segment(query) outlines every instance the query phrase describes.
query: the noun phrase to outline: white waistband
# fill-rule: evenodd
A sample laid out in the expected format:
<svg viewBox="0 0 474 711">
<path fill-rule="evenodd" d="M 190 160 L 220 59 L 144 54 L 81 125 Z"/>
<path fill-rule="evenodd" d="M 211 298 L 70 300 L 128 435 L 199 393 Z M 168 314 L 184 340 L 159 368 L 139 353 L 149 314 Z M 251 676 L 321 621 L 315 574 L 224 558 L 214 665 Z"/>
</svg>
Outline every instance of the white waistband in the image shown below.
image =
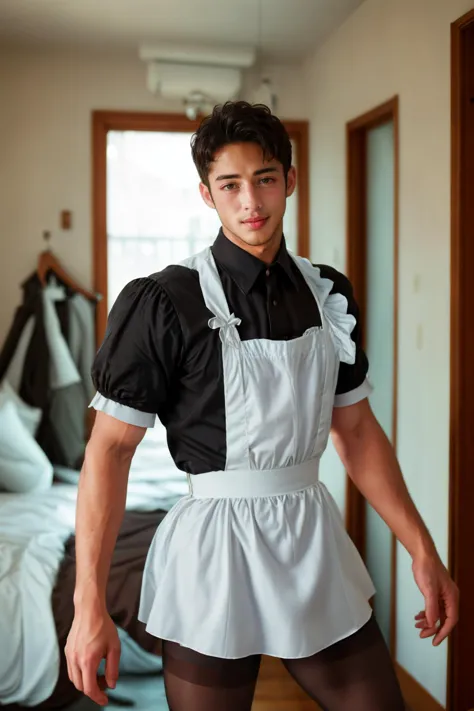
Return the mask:
<svg viewBox="0 0 474 711">
<path fill-rule="evenodd" d="M 273 496 L 291 493 L 310 487 L 318 482 L 320 458 L 315 458 L 300 464 L 285 468 L 268 470 L 237 470 L 215 471 L 197 475 L 187 475 L 191 495 L 197 498 L 250 498 L 266 496 Z"/>
</svg>

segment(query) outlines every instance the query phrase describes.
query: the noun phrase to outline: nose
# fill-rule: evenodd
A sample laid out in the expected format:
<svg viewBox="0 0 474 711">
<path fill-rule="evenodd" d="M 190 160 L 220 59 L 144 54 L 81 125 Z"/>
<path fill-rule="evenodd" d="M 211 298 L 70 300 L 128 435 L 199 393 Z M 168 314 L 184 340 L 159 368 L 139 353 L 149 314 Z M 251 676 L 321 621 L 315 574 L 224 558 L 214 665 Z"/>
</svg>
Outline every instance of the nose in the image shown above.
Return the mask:
<svg viewBox="0 0 474 711">
<path fill-rule="evenodd" d="M 240 192 L 241 204 L 244 211 L 249 212 L 257 211 L 262 207 L 260 195 L 257 187 L 251 183 L 242 185 Z"/>
</svg>

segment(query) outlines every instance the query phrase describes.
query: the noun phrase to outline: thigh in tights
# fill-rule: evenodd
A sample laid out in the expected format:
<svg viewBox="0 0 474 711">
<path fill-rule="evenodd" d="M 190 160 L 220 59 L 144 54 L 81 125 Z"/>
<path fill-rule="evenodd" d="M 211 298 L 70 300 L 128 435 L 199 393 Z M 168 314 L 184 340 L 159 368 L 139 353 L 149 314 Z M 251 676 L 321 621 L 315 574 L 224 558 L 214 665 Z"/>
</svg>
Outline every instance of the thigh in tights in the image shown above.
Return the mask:
<svg viewBox="0 0 474 711">
<path fill-rule="evenodd" d="M 252 704 L 261 658 L 257 655 L 241 659 L 220 659 L 185 648 L 174 642 L 163 641 L 163 654 L 164 676 L 166 695 L 170 711 L 250 711 Z"/>
<path fill-rule="evenodd" d="M 361 630 L 344 640 L 308 658 L 282 660 L 285 667 L 301 687 L 325 711 L 406 711 L 392 662 L 383 637 L 373 617 Z M 166 693 L 170 711 L 251 711 L 253 698 L 260 665 L 260 656 L 253 656 L 242 659 L 226 660 L 204 655 L 166 640 L 163 644 L 163 656 Z"/>
<path fill-rule="evenodd" d="M 282 660 L 285 666 L 293 677 L 312 699 L 317 701 L 323 711 L 405 711 L 405 706 L 392 661 L 384 639 L 373 616 L 366 625 L 353 635 L 308 658 Z"/>
</svg>

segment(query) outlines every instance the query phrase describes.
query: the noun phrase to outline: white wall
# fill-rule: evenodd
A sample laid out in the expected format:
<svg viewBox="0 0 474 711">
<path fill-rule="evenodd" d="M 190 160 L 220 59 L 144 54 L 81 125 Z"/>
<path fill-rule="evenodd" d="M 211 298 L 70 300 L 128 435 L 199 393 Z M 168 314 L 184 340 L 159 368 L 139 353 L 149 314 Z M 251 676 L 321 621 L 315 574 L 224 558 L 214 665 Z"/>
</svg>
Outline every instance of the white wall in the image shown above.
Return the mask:
<svg viewBox="0 0 474 711">
<path fill-rule="evenodd" d="M 398 94 L 400 99 L 400 237 L 398 435 L 398 455 L 412 495 L 434 537 L 443 560 L 448 561 L 448 487 L 450 248 L 450 23 L 472 8 L 473 0 L 367 0 L 306 64 L 311 124 L 311 193 L 312 259 L 345 269 L 346 198 L 345 165 L 346 158 L 345 123 Z M 399 546 L 397 600 L 397 660 L 444 705 L 446 698 L 447 644 L 435 650 L 428 641 L 419 640 L 413 626 L 413 615 L 422 608 L 422 600 L 413 581 L 409 556 Z"/>
<path fill-rule="evenodd" d="M 42 233 L 46 228 L 52 231 L 54 249 L 69 270 L 86 285 L 92 285 L 91 200 L 91 112 L 95 109 L 111 109 L 155 111 L 180 111 L 179 103 L 166 102 L 150 95 L 145 87 L 145 66 L 137 57 L 124 55 L 92 55 L 83 53 L 13 50 L 0 52 L 0 345 L 3 340 L 20 297 L 19 284 L 35 267 L 37 256 L 43 247 Z M 294 67 L 268 67 L 281 96 L 279 111 L 284 118 L 305 118 L 305 93 L 301 78 Z M 63 233 L 59 228 L 59 211 L 70 208 L 73 212 L 73 230 Z M 253 75 L 249 74 L 245 79 L 243 99 L 252 86 Z"/>
</svg>

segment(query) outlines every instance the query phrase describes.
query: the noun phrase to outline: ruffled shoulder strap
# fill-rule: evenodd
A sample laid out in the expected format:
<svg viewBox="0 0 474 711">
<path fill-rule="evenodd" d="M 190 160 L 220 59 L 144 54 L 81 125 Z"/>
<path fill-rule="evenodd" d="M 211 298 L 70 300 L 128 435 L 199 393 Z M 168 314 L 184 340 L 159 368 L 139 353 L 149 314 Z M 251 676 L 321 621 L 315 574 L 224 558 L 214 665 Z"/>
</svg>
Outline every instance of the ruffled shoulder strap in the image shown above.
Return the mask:
<svg viewBox="0 0 474 711">
<path fill-rule="evenodd" d="M 345 295 L 338 293 L 330 294 L 335 283 L 330 279 L 321 276 L 320 268 L 313 265 L 308 259 L 291 255 L 308 283 L 318 303 L 324 318 L 330 330 L 340 362 L 354 364 L 356 357 L 356 345 L 350 336 L 356 324 L 356 319 L 353 315 L 348 313 L 348 301 Z"/>
</svg>

